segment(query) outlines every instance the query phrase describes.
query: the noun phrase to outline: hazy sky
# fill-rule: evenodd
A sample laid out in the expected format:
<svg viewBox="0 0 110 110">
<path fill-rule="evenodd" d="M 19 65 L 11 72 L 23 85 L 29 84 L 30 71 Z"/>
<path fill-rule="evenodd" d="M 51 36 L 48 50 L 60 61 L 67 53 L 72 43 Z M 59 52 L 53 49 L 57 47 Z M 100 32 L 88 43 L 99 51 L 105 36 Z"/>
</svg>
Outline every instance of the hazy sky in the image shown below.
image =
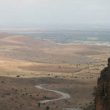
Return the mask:
<svg viewBox="0 0 110 110">
<path fill-rule="evenodd" d="M 70 26 L 79 25 L 95 25 L 93 26 L 101 25 L 110 26 L 110 0 L 0 0 L 0 26 L 41 26 L 61 26 L 72 25 Z"/>
</svg>

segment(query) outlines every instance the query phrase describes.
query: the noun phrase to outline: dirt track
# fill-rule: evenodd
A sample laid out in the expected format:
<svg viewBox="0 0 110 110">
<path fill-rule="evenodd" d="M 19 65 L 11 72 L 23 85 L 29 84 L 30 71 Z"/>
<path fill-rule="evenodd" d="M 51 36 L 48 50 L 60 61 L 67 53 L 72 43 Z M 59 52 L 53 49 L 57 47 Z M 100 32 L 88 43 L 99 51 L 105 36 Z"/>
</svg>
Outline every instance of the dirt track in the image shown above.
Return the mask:
<svg viewBox="0 0 110 110">
<path fill-rule="evenodd" d="M 39 89 L 44 89 L 42 90 L 53 92 L 58 94 L 61 95 L 59 98 L 48 100 L 41 100 L 40 103 L 46 103 L 50 102 L 57 101 L 65 99 L 68 99 L 72 97 L 67 93 L 65 93 L 60 91 L 49 89 L 48 89 L 43 86 L 46 86 L 44 85 L 49 86 L 45 84 L 42 84 L 34 86 Z M 76 108 L 64 108 L 64 110 L 80 110 L 82 109 Z"/>
</svg>

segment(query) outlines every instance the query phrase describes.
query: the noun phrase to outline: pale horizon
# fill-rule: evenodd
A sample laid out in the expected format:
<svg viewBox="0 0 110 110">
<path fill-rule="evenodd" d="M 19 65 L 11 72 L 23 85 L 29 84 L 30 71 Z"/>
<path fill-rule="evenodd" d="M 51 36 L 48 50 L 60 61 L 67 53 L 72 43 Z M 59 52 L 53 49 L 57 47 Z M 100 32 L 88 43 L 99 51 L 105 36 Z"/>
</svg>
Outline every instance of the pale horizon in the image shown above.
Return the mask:
<svg viewBox="0 0 110 110">
<path fill-rule="evenodd" d="M 110 2 L 107 0 L 92 0 L 94 1 L 88 0 L 45 0 L 0 0 L 0 28 L 17 28 L 21 27 L 26 28 L 50 28 L 67 28 L 65 29 L 72 28 L 76 29 L 92 27 L 93 28 L 105 28 L 109 29 L 110 27 L 110 23 L 109 18 L 110 20 L 110 13 L 109 15 L 110 9 L 109 4 Z"/>
</svg>

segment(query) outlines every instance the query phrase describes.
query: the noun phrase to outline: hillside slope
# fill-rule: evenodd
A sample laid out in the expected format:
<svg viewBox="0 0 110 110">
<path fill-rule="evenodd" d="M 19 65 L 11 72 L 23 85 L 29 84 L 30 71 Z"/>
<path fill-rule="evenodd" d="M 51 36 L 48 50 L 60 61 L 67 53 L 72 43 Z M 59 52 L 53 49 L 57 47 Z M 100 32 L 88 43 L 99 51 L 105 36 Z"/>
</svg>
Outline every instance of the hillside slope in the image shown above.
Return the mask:
<svg viewBox="0 0 110 110">
<path fill-rule="evenodd" d="M 96 110 L 110 110 L 110 57 L 108 60 L 108 66 L 101 71 L 101 74 L 99 80 L 98 78 L 98 83 L 96 95 Z"/>
</svg>

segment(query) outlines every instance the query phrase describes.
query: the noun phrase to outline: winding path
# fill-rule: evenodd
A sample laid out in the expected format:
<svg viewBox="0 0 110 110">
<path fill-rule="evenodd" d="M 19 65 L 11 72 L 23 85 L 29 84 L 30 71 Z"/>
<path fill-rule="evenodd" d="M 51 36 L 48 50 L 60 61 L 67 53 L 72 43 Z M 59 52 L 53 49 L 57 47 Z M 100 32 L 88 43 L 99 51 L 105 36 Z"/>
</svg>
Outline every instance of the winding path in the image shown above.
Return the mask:
<svg viewBox="0 0 110 110">
<path fill-rule="evenodd" d="M 58 94 L 61 95 L 59 98 L 47 100 L 42 100 L 39 102 L 43 104 L 44 103 L 46 103 L 56 101 L 63 100 L 64 99 L 68 99 L 72 97 L 67 93 L 66 93 L 59 91 L 45 88 L 44 86 L 48 85 L 46 84 L 41 84 L 39 85 L 34 86 L 39 89 L 41 89 L 47 91 L 53 92 Z M 79 108 L 64 108 L 64 110 L 82 110 Z"/>
</svg>

